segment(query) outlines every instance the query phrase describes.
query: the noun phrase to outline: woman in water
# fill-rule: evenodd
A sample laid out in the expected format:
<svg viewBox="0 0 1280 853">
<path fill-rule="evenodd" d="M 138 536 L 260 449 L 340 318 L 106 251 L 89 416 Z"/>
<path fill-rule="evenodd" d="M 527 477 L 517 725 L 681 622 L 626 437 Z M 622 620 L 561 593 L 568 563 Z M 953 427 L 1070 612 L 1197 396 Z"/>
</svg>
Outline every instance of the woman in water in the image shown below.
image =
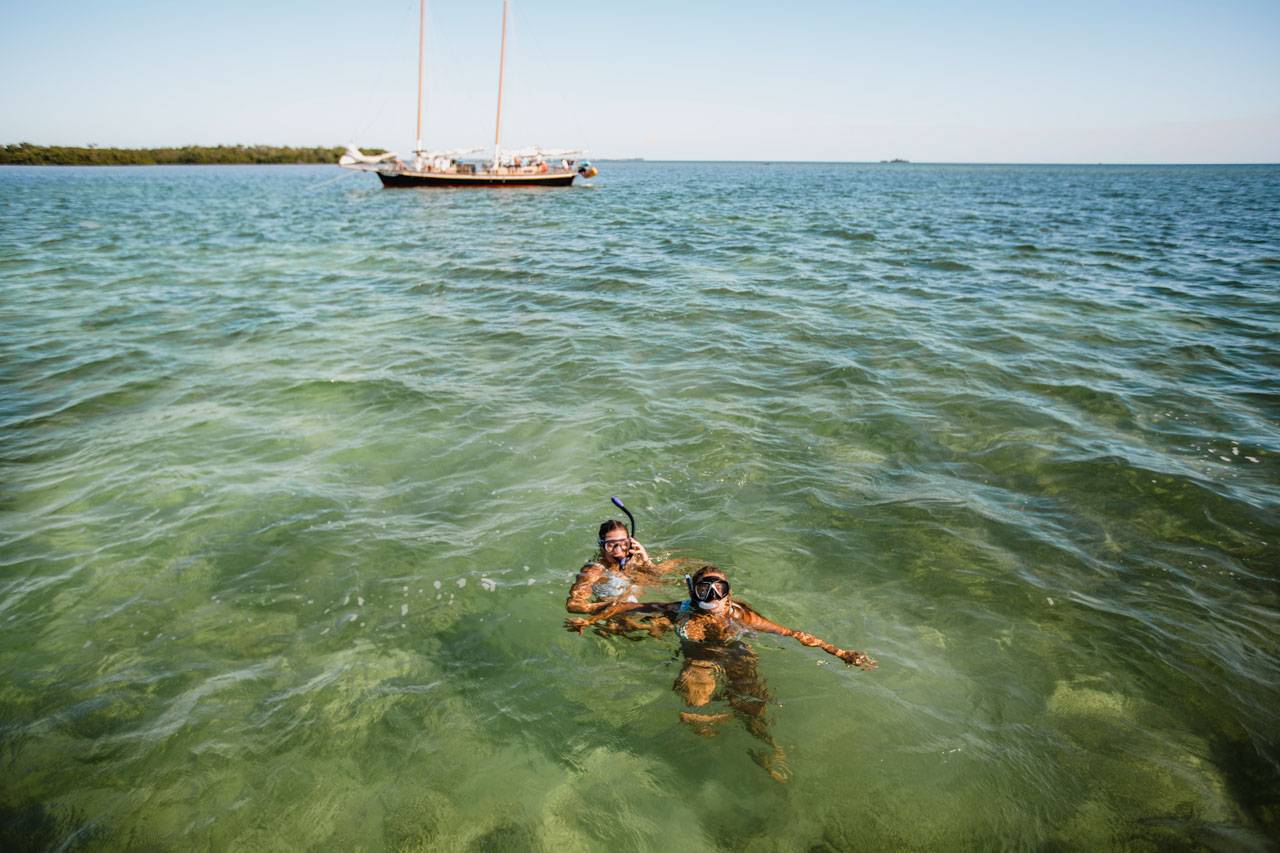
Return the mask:
<svg viewBox="0 0 1280 853">
<path fill-rule="evenodd" d="M 793 638 L 804 645 L 819 648 L 849 664 L 870 671 L 877 663 L 862 652 L 842 649 L 805 632 L 795 630 L 770 621 L 743 602 L 734 600 L 725 573 L 707 564 L 687 579 L 689 599 L 665 603 L 635 603 L 623 601 L 599 609 L 590 619 L 566 619 L 566 628 L 579 632 L 595 621 L 633 612 L 661 614 L 671 621 L 680 639 L 684 663 L 673 687 L 688 706 L 700 709 L 716 696 L 717 681 L 722 678 L 725 688 L 722 695 L 744 723 L 747 730 L 770 748 L 770 753 L 752 753 L 752 757 L 779 781 L 787 781 L 790 776 L 782 750 L 769 735 L 764 713 L 770 694 L 757 672 L 758 659 L 753 649 L 742 640 L 747 632 L 765 632 Z M 716 733 L 714 726 L 732 716 L 728 713 L 711 714 L 683 711 L 680 720 L 693 725 L 696 733 L 710 737 Z"/>
<path fill-rule="evenodd" d="M 658 581 L 664 571 L 652 563 L 644 546 L 631 536 L 622 521 L 610 519 L 600 525 L 598 536 L 599 553 L 579 570 L 566 601 L 566 608 L 570 613 L 599 614 L 620 603 L 637 603 L 644 587 Z M 666 627 L 660 622 L 621 616 L 620 618 L 600 617 L 606 621 L 596 627 L 597 632 L 605 634 L 623 634 L 638 629 L 647 631 L 654 636 L 659 636 Z M 601 620 L 591 619 L 592 624 Z"/>
</svg>

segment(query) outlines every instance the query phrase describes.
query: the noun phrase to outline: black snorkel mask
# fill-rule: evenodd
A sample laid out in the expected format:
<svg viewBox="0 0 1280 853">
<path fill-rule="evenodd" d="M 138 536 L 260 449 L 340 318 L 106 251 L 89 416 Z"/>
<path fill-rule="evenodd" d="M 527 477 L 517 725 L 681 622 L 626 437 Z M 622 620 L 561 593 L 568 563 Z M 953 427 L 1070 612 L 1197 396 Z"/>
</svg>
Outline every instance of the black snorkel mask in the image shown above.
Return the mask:
<svg viewBox="0 0 1280 853">
<path fill-rule="evenodd" d="M 691 600 L 702 609 L 714 609 L 717 602 L 727 597 L 730 593 L 730 585 L 726 578 L 719 576 L 704 577 L 695 582 L 689 574 L 685 578 Z"/>
</svg>

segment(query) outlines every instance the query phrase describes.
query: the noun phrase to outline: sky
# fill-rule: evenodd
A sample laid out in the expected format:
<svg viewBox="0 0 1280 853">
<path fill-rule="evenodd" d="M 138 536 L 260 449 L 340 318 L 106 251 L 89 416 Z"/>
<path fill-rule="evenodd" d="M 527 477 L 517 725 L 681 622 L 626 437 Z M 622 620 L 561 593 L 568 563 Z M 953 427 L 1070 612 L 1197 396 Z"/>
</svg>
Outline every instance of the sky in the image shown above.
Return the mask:
<svg viewBox="0 0 1280 853">
<path fill-rule="evenodd" d="M 877 2 L 710 0 L 580 3 L 557 0 L 512 0 L 502 128 L 503 145 L 585 148 L 597 158 L 871 161 L 900 157 L 917 162 L 1084 163 L 1280 163 L 1280 0 L 1078 2 Z M 343 3 L 332 0 L 223 0 L 219 2 L 96 0 L 51 4 L 0 0 L 0 143 L 139 147 L 191 144 L 358 145 L 408 152 L 414 148 L 419 0 Z M 493 145 L 501 6 L 496 0 L 428 0 L 425 145 L 441 149 Z"/>
</svg>

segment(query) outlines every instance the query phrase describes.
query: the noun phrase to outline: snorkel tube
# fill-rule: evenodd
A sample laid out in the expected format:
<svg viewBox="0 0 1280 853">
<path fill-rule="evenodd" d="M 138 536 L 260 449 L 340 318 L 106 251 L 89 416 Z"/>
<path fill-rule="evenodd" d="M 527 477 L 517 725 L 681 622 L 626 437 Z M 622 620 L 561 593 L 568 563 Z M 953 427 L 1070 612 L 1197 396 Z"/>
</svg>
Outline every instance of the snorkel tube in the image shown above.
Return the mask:
<svg viewBox="0 0 1280 853">
<path fill-rule="evenodd" d="M 631 528 L 629 532 L 629 537 L 634 538 L 636 534 L 636 524 L 634 516 L 618 497 L 614 496 L 610 500 L 615 506 L 623 511 L 629 519 L 631 523 Z"/>
<path fill-rule="evenodd" d="M 629 538 L 635 538 L 636 524 L 634 516 L 618 497 L 614 496 L 610 500 L 615 506 L 623 511 L 630 521 L 631 525 L 630 529 L 628 533 Z M 625 563 L 629 558 L 629 545 L 628 548 L 628 555 L 621 558 L 619 562 L 620 568 L 625 568 Z"/>
</svg>

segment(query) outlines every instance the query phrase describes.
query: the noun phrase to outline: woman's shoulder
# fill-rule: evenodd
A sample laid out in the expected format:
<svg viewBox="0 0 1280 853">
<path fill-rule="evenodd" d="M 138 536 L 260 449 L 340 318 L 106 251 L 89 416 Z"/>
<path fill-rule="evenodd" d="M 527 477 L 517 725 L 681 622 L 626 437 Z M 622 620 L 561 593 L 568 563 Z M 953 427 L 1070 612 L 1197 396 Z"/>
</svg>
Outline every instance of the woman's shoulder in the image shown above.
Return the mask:
<svg viewBox="0 0 1280 853">
<path fill-rule="evenodd" d="M 590 574 L 598 574 L 604 572 L 605 568 L 602 563 L 594 560 L 588 560 L 579 570 L 579 574 L 585 575 Z"/>
<path fill-rule="evenodd" d="M 730 613 L 732 620 L 748 630 L 789 635 L 791 630 L 774 622 L 761 614 L 748 604 L 736 600 L 731 604 Z"/>
</svg>

